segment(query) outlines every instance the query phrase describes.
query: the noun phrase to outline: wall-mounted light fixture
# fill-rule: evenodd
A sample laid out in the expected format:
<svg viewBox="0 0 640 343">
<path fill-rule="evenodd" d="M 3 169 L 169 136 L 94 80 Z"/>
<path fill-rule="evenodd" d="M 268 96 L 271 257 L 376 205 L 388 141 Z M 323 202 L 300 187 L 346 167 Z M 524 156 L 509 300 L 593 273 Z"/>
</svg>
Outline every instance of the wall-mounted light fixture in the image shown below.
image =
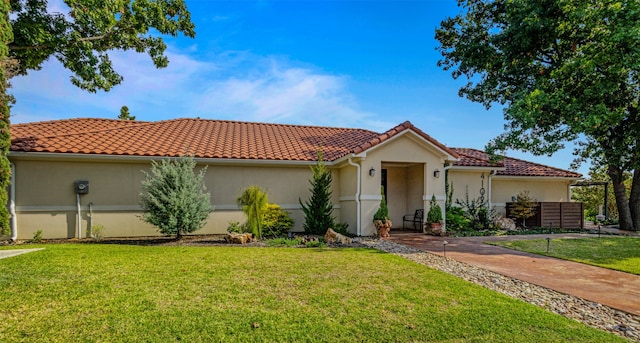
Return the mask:
<svg viewBox="0 0 640 343">
<path fill-rule="evenodd" d="M 369 175 L 372 177 L 376 176 L 375 175 L 375 170 L 372 166 L 369 170 Z"/>
<path fill-rule="evenodd" d="M 440 171 L 437 169 L 435 169 L 433 173 L 433 174 L 435 178 L 439 178 L 440 174 Z"/>
</svg>

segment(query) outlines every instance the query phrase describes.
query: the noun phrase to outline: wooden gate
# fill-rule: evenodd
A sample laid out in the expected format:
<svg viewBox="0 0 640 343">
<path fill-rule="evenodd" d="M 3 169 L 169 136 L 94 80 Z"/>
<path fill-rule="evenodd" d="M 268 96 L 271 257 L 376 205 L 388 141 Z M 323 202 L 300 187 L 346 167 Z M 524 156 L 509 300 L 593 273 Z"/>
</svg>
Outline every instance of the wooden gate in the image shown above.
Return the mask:
<svg viewBox="0 0 640 343">
<path fill-rule="evenodd" d="M 535 215 L 526 220 L 526 226 L 530 227 L 563 228 L 584 228 L 583 203 L 579 202 L 537 202 L 535 209 Z M 506 216 L 511 218 L 511 210 L 513 207 L 513 203 L 506 203 Z M 521 220 L 517 219 L 513 219 L 517 221 L 517 224 L 521 224 Z"/>
</svg>

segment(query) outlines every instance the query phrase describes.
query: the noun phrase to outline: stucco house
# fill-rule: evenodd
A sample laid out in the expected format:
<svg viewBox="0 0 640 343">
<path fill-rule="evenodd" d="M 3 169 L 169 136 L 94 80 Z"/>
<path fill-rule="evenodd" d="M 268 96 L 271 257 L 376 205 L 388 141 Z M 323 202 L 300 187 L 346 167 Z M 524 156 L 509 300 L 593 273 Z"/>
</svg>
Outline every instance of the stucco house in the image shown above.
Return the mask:
<svg viewBox="0 0 640 343">
<path fill-rule="evenodd" d="M 107 236 L 137 236 L 158 235 L 157 229 L 140 220 L 139 194 L 145 170 L 149 170 L 151 160 L 192 154 L 200 166 L 208 166 L 205 182 L 216 208 L 199 234 L 225 233 L 229 221 L 243 221 L 243 213 L 236 204 L 236 197 L 249 185 L 259 185 L 267 190 L 270 201 L 291 212 L 297 230 L 302 230 L 303 215 L 298 201 L 309 198 L 310 167 L 316 163 L 318 149 L 322 149 L 326 165 L 332 170 L 334 213 L 338 221 L 347 223 L 354 234 L 365 236 L 375 234 L 372 219 L 381 199 L 380 186 L 385 185 L 391 218 L 397 228 L 402 226 L 402 216 L 428 206 L 433 193 L 442 206 L 445 200 L 445 172 L 455 188 L 454 198 L 463 198 L 468 191 L 472 198 L 484 194 L 502 213 L 506 202 L 521 190 L 527 189 L 541 201 L 570 201 L 569 185 L 582 176 L 576 173 L 511 158 L 492 164 L 481 150 L 448 148 L 410 123 L 405 122 L 383 133 L 360 129 L 257 123 L 219 120 L 181 119 L 152 122 L 84 118 L 11 125 L 12 143 L 9 157 L 13 171 L 9 205 L 13 238 L 30 239 L 35 231 L 41 230 L 44 238 L 86 237 L 88 226 L 103 225 Z"/>
</svg>

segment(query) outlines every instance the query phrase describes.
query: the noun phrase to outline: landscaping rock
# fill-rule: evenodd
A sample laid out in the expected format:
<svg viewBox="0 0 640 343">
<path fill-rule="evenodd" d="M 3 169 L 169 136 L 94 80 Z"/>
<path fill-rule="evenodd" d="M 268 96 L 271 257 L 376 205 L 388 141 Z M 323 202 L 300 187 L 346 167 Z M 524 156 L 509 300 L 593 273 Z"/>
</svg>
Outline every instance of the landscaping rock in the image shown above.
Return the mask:
<svg viewBox="0 0 640 343">
<path fill-rule="evenodd" d="M 497 228 L 504 230 L 510 231 L 514 231 L 518 228 L 517 227 L 515 223 L 512 219 L 503 217 L 497 219 L 494 223 L 495 224 Z"/>
<path fill-rule="evenodd" d="M 249 243 L 253 241 L 253 235 L 250 233 L 244 233 L 240 234 L 231 232 L 233 233 L 228 233 L 225 237 L 225 241 L 228 243 L 242 244 Z"/>
<path fill-rule="evenodd" d="M 325 234 L 324 238 L 324 242 L 328 244 L 338 243 L 343 244 L 350 244 L 352 243 L 352 239 L 336 232 L 330 228 L 329 228 Z"/>
</svg>

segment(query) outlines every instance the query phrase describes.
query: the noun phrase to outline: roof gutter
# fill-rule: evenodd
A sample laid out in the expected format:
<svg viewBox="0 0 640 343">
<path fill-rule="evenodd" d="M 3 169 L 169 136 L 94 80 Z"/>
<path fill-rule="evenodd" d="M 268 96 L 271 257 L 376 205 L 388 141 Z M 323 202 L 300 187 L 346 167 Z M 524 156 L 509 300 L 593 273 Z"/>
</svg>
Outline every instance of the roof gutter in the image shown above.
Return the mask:
<svg viewBox="0 0 640 343">
<path fill-rule="evenodd" d="M 356 204 L 357 210 L 357 223 L 356 232 L 357 236 L 361 236 L 361 204 L 360 200 L 361 184 L 361 168 L 360 164 L 355 163 L 352 161 L 352 157 L 349 157 L 347 161 L 350 165 L 355 166 L 357 170 L 357 181 L 355 197 Z"/>
<path fill-rule="evenodd" d="M 16 171 L 15 165 L 12 161 L 10 164 L 11 170 L 11 176 L 10 195 L 9 210 L 11 218 L 10 217 L 11 237 L 11 241 L 16 242 L 18 235 L 17 219 L 16 215 L 15 202 L 15 174 L 16 176 L 15 169 Z"/>
</svg>

